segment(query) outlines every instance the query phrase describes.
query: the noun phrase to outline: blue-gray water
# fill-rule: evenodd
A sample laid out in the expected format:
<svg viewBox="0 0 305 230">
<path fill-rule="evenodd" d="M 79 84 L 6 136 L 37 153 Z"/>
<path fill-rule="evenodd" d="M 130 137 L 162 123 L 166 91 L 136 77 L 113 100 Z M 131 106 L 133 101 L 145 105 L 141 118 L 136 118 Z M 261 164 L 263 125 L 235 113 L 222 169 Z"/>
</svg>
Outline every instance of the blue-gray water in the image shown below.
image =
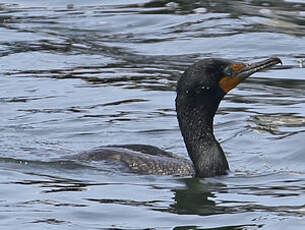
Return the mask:
<svg viewBox="0 0 305 230">
<path fill-rule="evenodd" d="M 274 1 L 193 1 L 189 0 L 165 1 L 126 0 L 80 1 L 16 1 L 0 2 L 0 229 L 10 230 L 21 229 L 142 229 L 146 228 L 165 229 L 235 229 L 241 230 L 266 229 L 270 230 L 287 229 L 303 230 L 305 224 L 305 71 L 300 60 L 305 57 L 305 2 L 300 0 Z M 231 175 L 223 177 L 200 179 L 125 174 L 99 162 L 72 162 L 56 160 L 63 156 L 110 144 L 150 144 L 186 157 L 187 153 L 179 130 L 174 107 L 175 85 L 182 71 L 198 59 L 209 57 L 220 57 L 250 62 L 270 56 L 278 56 L 283 60 L 283 65 L 255 75 L 228 94 L 222 103 L 215 120 L 215 132 L 224 149 L 231 167 Z"/>
</svg>

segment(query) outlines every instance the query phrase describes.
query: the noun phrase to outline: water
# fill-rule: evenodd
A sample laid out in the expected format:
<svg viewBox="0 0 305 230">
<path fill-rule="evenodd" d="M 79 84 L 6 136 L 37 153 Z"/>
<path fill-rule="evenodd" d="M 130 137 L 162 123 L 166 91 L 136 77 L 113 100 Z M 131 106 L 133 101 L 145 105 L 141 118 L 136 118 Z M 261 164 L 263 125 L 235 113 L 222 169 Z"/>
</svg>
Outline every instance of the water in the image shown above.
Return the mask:
<svg viewBox="0 0 305 230">
<path fill-rule="evenodd" d="M 0 5 L 0 229 L 142 229 L 146 228 L 167 229 L 304 229 L 305 221 L 305 168 L 304 164 L 305 112 L 305 72 L 300 60 L 305 57 L 305 1 L 146 1 L 142 0 L 108 1 L 7 1 Z M 215 119 L 216 136 L 221 143 L 230 163 L 232 173 L 228 176 L 205 179 L 131 175 L 114 171 L 111 167 L 98 162 L 73 162 L 57 160 L 62 156 L 109 144 L 151 144 L 187 157 L 183 141 L 179 130 L 174 107 L 175 89 L 176 82 L 183 70 L 196 60 L 208 57 L 219 57 L 251 62 L 270 56 L 279 56 L 285 64 L 257 74 L 233 90 L 223 101 Z"/>
</svg>

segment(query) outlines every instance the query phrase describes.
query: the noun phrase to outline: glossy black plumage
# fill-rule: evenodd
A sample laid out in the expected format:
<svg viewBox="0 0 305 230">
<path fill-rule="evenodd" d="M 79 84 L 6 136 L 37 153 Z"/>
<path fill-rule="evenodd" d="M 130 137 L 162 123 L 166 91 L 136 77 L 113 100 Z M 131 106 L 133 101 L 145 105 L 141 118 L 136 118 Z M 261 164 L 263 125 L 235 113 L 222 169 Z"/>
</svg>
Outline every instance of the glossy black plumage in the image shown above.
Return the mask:
<svg viewBox="0 0 305 230">
<path fill-rule="evenodd" d="M 251 64 L 242 63 L 223 59 L 207 59 L 199 61 L 190 66 L 182 75 L 177 84 L 176 111 L 180 129 L 191 161 L 149 145 L 117 145 L 100 147 L 92 151 L 84 152 L 80 154 L 69 157 L 70 159 L 114 162 L 118 163 L 127 170 L 133 172 L 143 174 L 174 175 L 187 176 L 208 177 L 220 175 L 224 175 L 229 171 L 229 166 L 224 153 L 213 132 L 213 121 L 215 114 L 222 99 L 228 92 L 253 73 L 272 66 L 281 62 L 279 58 L 272 58 Z"/>
</svg>

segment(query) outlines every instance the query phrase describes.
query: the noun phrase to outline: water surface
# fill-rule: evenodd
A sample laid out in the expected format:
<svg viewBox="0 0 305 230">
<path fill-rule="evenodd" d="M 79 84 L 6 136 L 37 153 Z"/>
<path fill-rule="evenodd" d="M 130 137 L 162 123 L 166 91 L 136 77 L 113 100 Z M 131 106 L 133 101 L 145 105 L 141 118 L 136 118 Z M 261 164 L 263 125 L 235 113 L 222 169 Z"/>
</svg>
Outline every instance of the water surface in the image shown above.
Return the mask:
<svg viewBox="0 0 305 230">
<path fill-rule="evenodd" d="M 7 1 L 0 5 L 0 229 L 142 229 L 146 228 L 167 229 L 303 229 L 305 224 L 305 165 L 305 111 L 305 72 L 301 62 L 305 57 L 305 3 L 301 1 L 148 1 L 141 0 L 106 1 L 25 1 Z M 202 58 L 217 57 L 249 62 L 266 58 L 270 56 L 279 56 L 284 64 L 267 71 L 256 74 L 227 95 L 223 101 L 215 119 L 215 132 L 229 160 L 232 173 L 228 176 L 205 179 L 134 175 L 119 172 L 100 162 L 75 162 L 59 160 L 63 156 L 111 144 L 150 144 L 186 157 L 187 153 L 178 126 L 174 105 L 176 83 L 181 73 L 192 63 Z"/>
</svg>

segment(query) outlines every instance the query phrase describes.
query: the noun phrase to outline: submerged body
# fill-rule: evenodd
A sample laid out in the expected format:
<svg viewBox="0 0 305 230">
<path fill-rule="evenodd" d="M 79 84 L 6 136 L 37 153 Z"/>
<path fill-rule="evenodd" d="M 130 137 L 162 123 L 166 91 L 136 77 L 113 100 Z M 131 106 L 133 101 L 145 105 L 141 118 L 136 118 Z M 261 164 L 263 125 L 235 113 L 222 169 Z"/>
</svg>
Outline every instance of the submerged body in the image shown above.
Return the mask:
<svg viewBox="0 0 305 230">
<path fill-rule="evenodd" d="M 74 159 L 88 161 L 103 161 L 111 163 L 115 162 L 117 166 L 120 166 L 121 171 L 132 172 L 140 174 L 170 175 L 189 176 L 195 176 L 195 171 L 193 165 L 191 161 L 178 156 L 172 153 L 165 151 L 153 146 L 147 145 L 121 145 L 119 146 L 104 146 L 96 149 L 92 151 L 84 152 L 78 155 L 72 157 Z"/>
<path fill-rule="evenodd" d="M 90 160 L 112 162 L 118 163 L 127 170 L 133 172 L 143 174 L 174 175 L 204 177 L 209 177 L 228 174 L 229 166 L 226 157 L 220 145 L 214 136 L 213 127 L 213 121 L 215 114 L 222 99 L 227 93 L 245 79 L 254 73 L 272 66 L 282 61 L 278 58 L 272 58 L 251 64 L 241 63 L 223 59 L 206 59 L 195 63 L 186 70 L 178 81 L 177 87 L 176 108 L 179 125 L 189 156 L 191 160 L 184 159 L 176 155 L 162 150 L 153 146 L 145 145 L 118 145 L 101 147 L 94 150 L 82 153 L 68 158 L 88 161 Z"/>
</svg>

